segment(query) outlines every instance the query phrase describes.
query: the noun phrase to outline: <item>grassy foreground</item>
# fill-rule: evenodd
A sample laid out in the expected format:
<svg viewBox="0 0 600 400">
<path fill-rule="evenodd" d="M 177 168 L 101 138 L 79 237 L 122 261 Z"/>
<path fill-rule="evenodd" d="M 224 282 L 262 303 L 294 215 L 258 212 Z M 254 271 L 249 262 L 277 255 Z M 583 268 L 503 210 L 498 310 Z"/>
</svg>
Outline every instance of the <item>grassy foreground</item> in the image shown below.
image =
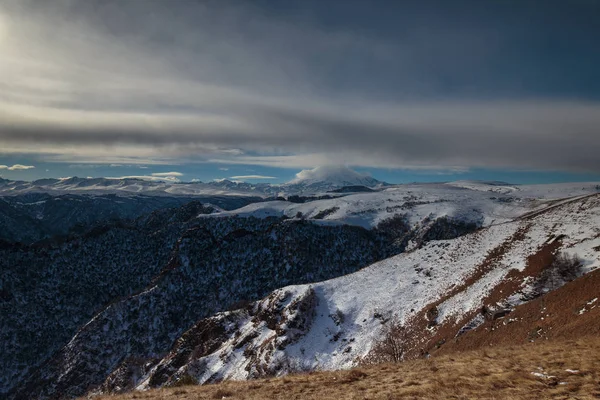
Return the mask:
<svg viewBox="0 0 600 400">
<path fill-rule="evenodd" d="M 319 399 L 547 399 L 600 399 L 600 338 L 594 336 L 568 341 L 554 341 L 509 347 L 491 347 L 480 350 L 445 355 L 402 363 L 374 365 L 346 371 L 328 372 L 319 372 L 243 382 L 230 381 L 217 384 L 198 386 L 184 386 L 145 392 L 135 392 L 117 396 L 100 396 L 101 400 L 145 399 L 149 400 L 212 399 Z"/>
</svg>

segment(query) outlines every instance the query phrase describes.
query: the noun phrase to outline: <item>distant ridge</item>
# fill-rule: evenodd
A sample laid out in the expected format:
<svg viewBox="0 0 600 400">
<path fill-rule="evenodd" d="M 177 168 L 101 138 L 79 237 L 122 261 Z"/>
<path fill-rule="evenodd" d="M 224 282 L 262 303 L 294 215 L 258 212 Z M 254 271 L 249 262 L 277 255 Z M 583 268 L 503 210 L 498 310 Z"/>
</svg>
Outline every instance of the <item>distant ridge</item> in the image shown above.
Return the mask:
<svg viewBox="0 0 600 400">
<path fill-rule="evenodd" d="M 293 180 L 284 184 L 277 184 L 261 183 L 255 184 L 237 180 L 221 179 L 208 182 L 182 182 L 166 178 L 149 176 L 140 176 L 115 178 L 107 177 L 86 178 L 76 177 L 39 179 L 31 182 L 23 181 L 13 181 L 0 178 L 0 196 L 33 193 L 65 194 L 70 193 L 88 193 L 99 194 L 116 193 L 124 195 L 139 194 L 164 195 L 182 195 L 186 196 L 203 195 L 219 195 L 260 196 L 264 198 L 285 195 L 322 193 L 347 187 L 359 187 L 374 188 L 388 185 L 367 175 L 357 172 L 347 167 L 333 167 L 329 166 L 300 171 Z"/>
<path fill-rule="evenodd" d="M 341 188 L 328 191 L 331 193 L 349 193 L 368 192 L 372 192 L 376 191 L 368 187 L 360 185 L 353 185 L 351 186 L 345 186 Z"/>
</svg>

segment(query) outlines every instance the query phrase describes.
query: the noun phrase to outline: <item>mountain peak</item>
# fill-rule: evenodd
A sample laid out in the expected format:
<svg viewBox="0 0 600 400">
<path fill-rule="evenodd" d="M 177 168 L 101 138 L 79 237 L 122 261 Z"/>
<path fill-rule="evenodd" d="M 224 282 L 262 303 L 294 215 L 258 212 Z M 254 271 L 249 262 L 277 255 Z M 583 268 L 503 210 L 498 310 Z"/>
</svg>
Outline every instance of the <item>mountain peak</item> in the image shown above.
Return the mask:
<svg viewBox="0 0 600 400">
<path fill-rule="evenodd" d="M 296 174 L 296 178 L 287 183 L 289 184 L 298 185 L 311 185 L 321 183 L 326 183 L 335 186 L 347 186 L 354 185 L 375 186 L 381 183 L 381 182 L 373 178 L 368 174 L 358 172 L 346 166 L 320 166 L 313 169 L 309 169 L 303 170 Z"/>
</svg>

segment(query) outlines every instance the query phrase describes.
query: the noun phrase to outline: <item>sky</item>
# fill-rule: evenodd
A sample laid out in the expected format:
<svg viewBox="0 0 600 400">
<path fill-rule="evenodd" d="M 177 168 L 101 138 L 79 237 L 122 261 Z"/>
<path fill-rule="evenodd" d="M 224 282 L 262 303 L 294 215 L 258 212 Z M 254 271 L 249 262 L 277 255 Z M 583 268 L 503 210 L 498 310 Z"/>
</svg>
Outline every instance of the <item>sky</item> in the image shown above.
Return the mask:
<svg viewBox="0 0 600 400">
<path fill-rule="evenodd" d="M 27 180 L 49 177 L 84 176 L 169 176 L 184 181 L 228 178 L 258 182 L 282 182 L 292 179 L 299 170 L 327 165 L 345 165 L 387 182 L 442 181 L 461 179 L 502 180 L 517 183 L 600 180 L 600 92 L 598 39 L 600 35 L 600 0 L 379 1 L 337 0 L 244 0 L 0 0 L 0 177 Z"/>
</svg>

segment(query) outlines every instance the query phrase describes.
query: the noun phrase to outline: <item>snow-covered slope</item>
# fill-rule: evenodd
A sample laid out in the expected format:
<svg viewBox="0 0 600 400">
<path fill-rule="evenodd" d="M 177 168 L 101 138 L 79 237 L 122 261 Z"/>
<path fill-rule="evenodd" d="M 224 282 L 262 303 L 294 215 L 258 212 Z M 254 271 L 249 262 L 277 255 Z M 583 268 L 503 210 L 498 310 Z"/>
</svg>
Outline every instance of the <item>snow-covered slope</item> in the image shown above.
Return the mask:
<svg viewBox="0 0 600 400">
<path fill-rule="evenodd" d="M 136 223 L 100 227 L 89 234 L 67 240 L 56 245 L 0 249 L 0 268 L 7 272 L 6 303 L 0 310 L 4 325 L 0 326 L 1 349 L 6 355 L 23 354 L 22 361 L 8 363 L 0 370 L 0 388 L 16 393 L 9 398 L 51 397 L 60 394 L 77 396 L 106 379 L 106 373 L 134 359 L 143 359 L 152 354 L 161 354 L 183 333 L 198 320 L 241 304 L 260 299 L 271 291 L 284 286 L 319 281 L 348 274 L 404 250 L 409 242 L 420 244 L 431 240 L 456 237 L 477 229 L 475 225 L 443 218 L 426 220 L 411 224 L 401 217 L 370 230 L 342 224 L 325 225 L 299 219 L 220 216 L 211 209 L 203 210 L 213 218 L 197 218 L 201 211 L 187 206 L 179 210 L 163 210 L 138 219 Z M 48 319 L 39 309 L 53 309 L 56 319 Z M 44 340 L 25 340 L 44 331 Z M 108 306 L 91 318 L 90 313 L 108 302 Z M 29 287 L 23 282 L 35 282 L 35 287 Z M 20 307 L 28 303 L 36 303 L 31 307 Z M 20 265 L 29 265 L 25 271 Z"/>
<path fill-rule="evenodd" d="M 558 199 L 590 194 L 600 191 L 595 183 L 516 186 L 498 186 L 473 182 L 465 187 L 464 183 L 456 184 L 425 183 L 397 185 L 370 193 L 359 193 L 327 199 L 317 200 L 299 204 L 285 201 L 270 201 L 252 204 L 222 215 L 252 216 L 262 218 L 269 216 L 314 219 L 320 220 L 324 223 L 340 223 L 372 228 L 377 226 L 380 222 L 396 215 L 405 215 L 412 222 L 421 221 L 427 217 L 435 218 L 441 216 L 485 226 L 509 221 L 527 212 L 551 206 Z"/>
<path fill-rule="evenodd" d="M 444 341 L 483 322 L 479 317 L 481 308 L 510 308 L 531 298 L 533 288 L 549 265 L 539 265 L 547 261 L 543 254 L 577 254 L 582 261 L 581 274 L 600 267 L 600 195 L 591 195 L 564 202 L 535 215 L 492 226 L 456 239 L 430 242 L 418 249 L 376 263 L 353 274 L 316 284 L 291 286 L 277 290 L 264 299 L 238 311 L 222 313 L 198 323 L 176 343 L 169 353 L 138 382 L 137 387 L 141 389 L 173 382 L 188 374 L 200 383 L 226 379 L 242 379 L 310 368 L 335 369 L 353 366 L 368 356 L 388 324 L 395 323 L 404 327 L 412 335 L 406 341 L 406 354 L 428 350 L 432 340 L 442 334 Z M 548 290 L 561 286 L 555 282 Z"/>
<path fill-rule="evenodd" d="M 465 180 L 461 181 L 457 181 L 446 183 L 450 186 L 458 187 L 472 190 L 492 192 L 500 193 L 505 194 L 509 194 L 519 190 L 518 185 L 511 185 L 507 183 L 498 181 L 470 181 Z"/>
<path fill-rule="evenodd" d="M 550 200 L 554 199 L 578 196 L 596 192 L 600 192 L 600 183 L 596 182 L 573 182 L 545 184 L 517 185 L 513 185 L 508 183 L 495 181 L 491 182 L 487 181 L 456 181 L 446 183 L 446 185 L 470 190 L 512 195 L 520 198 L 529 199 L 543 199 Z"/>
</svg>

